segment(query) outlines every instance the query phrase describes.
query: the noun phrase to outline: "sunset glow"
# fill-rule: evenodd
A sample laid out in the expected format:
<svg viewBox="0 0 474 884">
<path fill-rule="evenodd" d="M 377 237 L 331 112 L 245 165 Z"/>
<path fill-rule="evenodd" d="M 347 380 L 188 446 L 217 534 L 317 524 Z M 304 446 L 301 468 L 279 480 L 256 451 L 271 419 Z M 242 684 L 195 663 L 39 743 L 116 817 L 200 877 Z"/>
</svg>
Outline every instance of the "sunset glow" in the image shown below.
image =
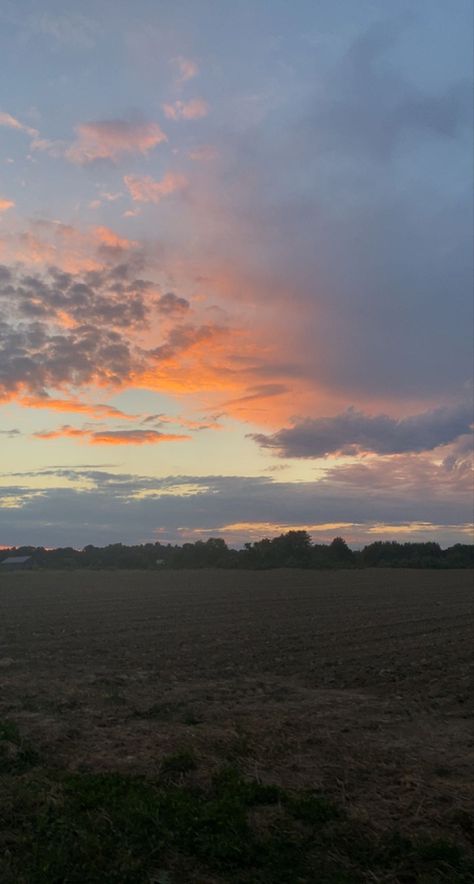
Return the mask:
<svg viewBox="0 0 474 884">
<path fill-rule="evenodd" d="M 51 25 L 47 29 L 32 0 L 0 10 L 2 81 L 10 83 L 0 103 L 0 349 L 1 544 L 54 546 L 222 536 L 236 544 L 296 528 L 309 531 L 317 543 L 341 533 L 354 547 L 376 539 L 432 539 L 444 544 L 467 541 L 472 517 L 472 133 L 470 4 L 460 0 L 456 17 L 440 3 L 400 4 L 283 2 L 210 3 L 85 2 L 72 27 L 68 4 L 42 3 Z M 429 30 L 430 52 L 422 39 Z"/>
</svg>

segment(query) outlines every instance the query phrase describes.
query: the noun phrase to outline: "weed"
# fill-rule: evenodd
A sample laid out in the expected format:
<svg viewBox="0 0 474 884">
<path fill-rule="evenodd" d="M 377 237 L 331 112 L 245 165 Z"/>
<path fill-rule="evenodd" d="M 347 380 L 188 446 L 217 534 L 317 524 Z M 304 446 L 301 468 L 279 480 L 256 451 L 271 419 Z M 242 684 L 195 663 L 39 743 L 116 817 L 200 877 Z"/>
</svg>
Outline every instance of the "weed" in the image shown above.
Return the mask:
<svg viewBox="0 0 474 884">
<path fill-rule="evenodd" d="M 165 777 L 169 777 L 175 774 L 179 774 L 183 775 L 191 772 L 197 769 L 197 763 L 196 758 L 193 752 L 189 750 L 185 750 L 167 756 L 162 760 L 160 771 L 161 775 Z"/>
</svg>

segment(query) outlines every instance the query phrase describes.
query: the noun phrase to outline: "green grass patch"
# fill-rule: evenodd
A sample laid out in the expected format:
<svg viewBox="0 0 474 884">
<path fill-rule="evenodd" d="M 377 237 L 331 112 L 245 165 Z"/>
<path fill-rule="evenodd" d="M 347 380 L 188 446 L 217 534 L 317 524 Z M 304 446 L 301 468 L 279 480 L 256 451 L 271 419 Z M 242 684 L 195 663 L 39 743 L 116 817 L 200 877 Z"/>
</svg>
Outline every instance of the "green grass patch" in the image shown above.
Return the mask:
<svg viewBox="0 0 474 884">
<path fill-rule="evenodd" d="M 179 884 L 188 879 L 189 870 L 223 884 L 355 884 L 375 880 L 421 884 L 465 884 L 474 874 L 474 867 L 458 845 L 447 841 L 410 840 L 393 833 L 381 839 L 318 791 L 290 791 L 246 777 L 233 767 L 222 768 L 205 787 L 195 785 L 192 774 L 198 763 L 193 753 L 184 751 L 164 758 L 159 779 L 114 774 L 74 773 L 47 771 L 37 765 L 1 771 L 0 840 L 0 879 L 3 884 L 125 884 Z M 0 743 L 22 747 L 21 735 L 12 723 L 3 722 L 0 729 Z"/>
</svg>

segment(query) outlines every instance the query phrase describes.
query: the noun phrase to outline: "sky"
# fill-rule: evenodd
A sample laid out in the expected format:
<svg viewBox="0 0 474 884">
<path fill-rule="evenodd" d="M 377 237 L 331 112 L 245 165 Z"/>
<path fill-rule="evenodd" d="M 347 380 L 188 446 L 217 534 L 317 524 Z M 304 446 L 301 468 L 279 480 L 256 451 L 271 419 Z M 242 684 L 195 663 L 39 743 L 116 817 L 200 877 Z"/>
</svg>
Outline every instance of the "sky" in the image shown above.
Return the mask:
<svg viewBox="0 0 474 884">
<path fill-rule="evenodd" d="M 308 530 L 316 543 L 341 535 L 354 547 L 378 540 L 436 540 L 444 546 L 472 540 L 473 307 L 472 106 L 472 6 L 470 0 L 357 0 L 134 0 L 65 1 L 3 0 L 0 12 L 0 545 L 82 546 L 91 543 L 185 542 L 220 535 L 232 546 L 295 528 Z"/>
</svg>

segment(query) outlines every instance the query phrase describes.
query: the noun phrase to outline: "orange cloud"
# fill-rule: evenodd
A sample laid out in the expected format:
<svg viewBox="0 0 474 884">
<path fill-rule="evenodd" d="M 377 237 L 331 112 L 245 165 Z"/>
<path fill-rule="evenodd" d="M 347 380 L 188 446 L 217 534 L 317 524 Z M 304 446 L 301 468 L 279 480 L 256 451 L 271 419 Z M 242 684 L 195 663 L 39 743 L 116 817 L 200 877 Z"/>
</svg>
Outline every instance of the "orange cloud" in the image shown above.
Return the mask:
<svg viewBox="0 0 474 884">
<path fill-rule="evenodd" d="M 91 430 L 75 428 L 65 425 L 55 430 L 33 433 L 35 438 L 46 440 L 64 438 L 80 439 L 94 445 L 134 445 L 153 444 L 187 440 L 192 438 L 186 435 L 161 433 L 160 431 L 145 429 L 123 430 Z"/>
<path fill-rule="evenodd" d="M 181 441 L 190 439 L 189 436 L 182 434 L 167 434 L 152 430 L 121 430 L 116 431 L 111 431 L 97 432 L 91 435 L 91 444 L 111 444 L 116 445 L 139 444 L 153 444 L 165 442 Z"/>
<path fill-rule="evenodd" d="M 8 199 L 2 198 L 0 198 L 0 213 L 2 213 L 13 207 L 14 207 L 15 203 L 14 201 Z"/>
<path fill-rule="evenodd" d="M 149 176 L 140 177 L 132 176 L 124 176 L 124 182 L 131 195 L 133 201 L 138 202 L 158 204 L 163 198 L 173 193 L 181 191 L 187 186 L 188 182 L 185 176 L 168 171 L 160 181 L 156 181 Z"/>
<path fill-rule="evenodd" d="M 98 242 L 109 247 L 127 250 L 138 246 L 138 242 L 121 237 L 109 228 L 105 226 L 98 226 L 93 229 L 93 233 Z"/>
<path fill-rule="evenodd" d="M 197 98 L 186 101 L 178 100 L 171 104 L 167 103 L 163 105 L 163 110 L 166 117 L 175 121 L 183 119 L 188 120 L 200 119 L 208 115 L 209 111 L 209 105 L 201 98 Z"/>
<path fill-rule="evenodd" d="M 74 398 L 66 399 L 51 398 L 48 396 L 35 397 L 31 396 L 27 396 L 18 399 L 18 404 L 26 407 L 38 409 L 70 413 L 82 413 L 96 417 L 107 417 L 131 420 L 136 419 L 140 415 L 129 415 L 118 409 L 112 406 L 100 403 L 97 404 L 84 402 Z"/>
<path fill-rule="evenodd" d="M 72 162 L 82 165 L 102 159 L 115 160 L 124 154 L 136 153 L 145 154 L 161 143 L 167 141 L 167 137 L 163 132 L 158 124 L 151 122 L 131 122 L 123 120 L 106 120 L 79 124 L 76 128 L 77 139 L 68 149 L 65 155 Z"/>
</svg>

